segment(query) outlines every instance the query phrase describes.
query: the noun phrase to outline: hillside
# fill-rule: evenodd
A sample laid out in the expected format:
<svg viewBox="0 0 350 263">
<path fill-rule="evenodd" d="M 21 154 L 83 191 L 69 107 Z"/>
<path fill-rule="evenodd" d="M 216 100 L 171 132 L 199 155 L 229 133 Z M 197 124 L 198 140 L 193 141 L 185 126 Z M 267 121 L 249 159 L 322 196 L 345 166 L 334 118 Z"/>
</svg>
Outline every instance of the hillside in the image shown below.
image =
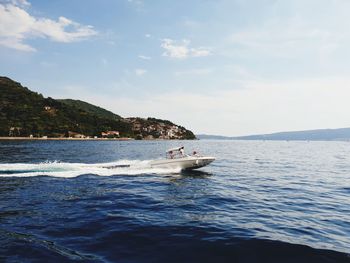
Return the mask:
<svg viewBox="0 0 350 263">
<path fill-rule="evenodd" d="M 148 139 L 196 139 L 195 135 L 190 131 L 181 126 L 175 124 L 167 120 L 163 120 L 154 118 L 149 118 L 145 119 L 141 118 L 125 118 L 126 121 L 132 124 L 134 133 L 136 134 L 136 138 L 139 139 L 143 138 Z"/>
<path fill-rule="evenodd" d="M 89 113 L 97 116 L 103 118 L 118 120 L 122 119 L 122 117 L 112 112 L 102 108 L 80 100 L 66 99 L 58 99 L 58 101 L 66 104 L 70 106 L 75 107 L 79 109 L 81 109 Z"/>
<path fill-rule="evenodd" d="M 143 139 L 147 137 L 147 139 L 161 138 L 164 139 L 195 139 L 194 134 L 184 128 L 175 136 L 168 136 L 168 130 L 176 127 L 180 127 L 168 121 L 157 120 L 155 126 L 154 121 L 147 119 L 135 118 L 135 120 L 144 120 L 142 125 L 135 125 L 135 122 L 123 118 L 118 115 L 101 108 L 82 101 L 66 100 L 56 100 L 52 98 L 44 98 L 42 95 L 32 91 L 18 83 L 6 77 L 0 77 L 0 136 L 26 137 L 27 136 L 39 137 L 43 136 L 54 137 L 64 137 L 73 136 L 90 137 L 94 136 L 101 137 L 103 133 L 111 131 L 118 131 L 120 137 L 127 137 Z M 169 122 L 173 125 L 165 124 Z M 161 130 L 156 130 L 161 127 Z"/>
</svg>

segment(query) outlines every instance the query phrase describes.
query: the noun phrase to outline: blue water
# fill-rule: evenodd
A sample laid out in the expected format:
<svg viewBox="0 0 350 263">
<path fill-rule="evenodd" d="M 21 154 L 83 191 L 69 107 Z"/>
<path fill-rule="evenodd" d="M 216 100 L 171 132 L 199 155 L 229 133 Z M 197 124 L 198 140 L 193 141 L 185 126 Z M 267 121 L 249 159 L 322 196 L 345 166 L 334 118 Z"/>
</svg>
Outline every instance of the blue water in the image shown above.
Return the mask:
<svg viewBox="0 0 350 263">
<path fill-rule="evenodd" d="M 310 142 L 204 141 L 137 141 L 129 142 L 107 141 L 0 141 L 0 261 L 12 262 L 246 262 L 350 262 L 350 155 L 350 142 Z M 183 144 L 188 151 L 196 150 L 203 154 L 218 157 L 214 163 L 197 171 L 187 172 L 149 168 L 148 160 L 162 158 L 166 149 Z M 109 170 L 105 166 L 130 164 L 129 166 Z"/>
</svg>

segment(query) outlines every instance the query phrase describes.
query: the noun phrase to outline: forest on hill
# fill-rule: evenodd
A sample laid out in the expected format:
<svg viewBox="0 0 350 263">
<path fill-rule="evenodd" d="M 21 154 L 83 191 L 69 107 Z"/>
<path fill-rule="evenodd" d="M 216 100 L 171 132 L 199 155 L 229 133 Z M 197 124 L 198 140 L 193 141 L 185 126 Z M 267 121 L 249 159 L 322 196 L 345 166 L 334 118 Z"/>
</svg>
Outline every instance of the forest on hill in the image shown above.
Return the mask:
<svg viewBox="0 0 350 263">
<path fill-rule="evenodd" d="M 0 77 L 0 136 L 27 137 L 27 136 L 40 137 L 44 136 L 53 137 L 66 137 L 78 134 L 79 136 L 90 137 L 101 137 L 103 133 L 110 131 L 118 131 L 120 137 L 156 139 L 195 139 L 194 134 L 190 131 L 169 121 L 150 118 L 146 119 L 138 118 L 132 118 L 132 120 L 120 116 L 102 108 L 83 101 L 67 99 L 65 100 L 58 100 L 48 97 L 47 99 L 40 94 L 32 91 L 7 77 Z"/>
</svg>

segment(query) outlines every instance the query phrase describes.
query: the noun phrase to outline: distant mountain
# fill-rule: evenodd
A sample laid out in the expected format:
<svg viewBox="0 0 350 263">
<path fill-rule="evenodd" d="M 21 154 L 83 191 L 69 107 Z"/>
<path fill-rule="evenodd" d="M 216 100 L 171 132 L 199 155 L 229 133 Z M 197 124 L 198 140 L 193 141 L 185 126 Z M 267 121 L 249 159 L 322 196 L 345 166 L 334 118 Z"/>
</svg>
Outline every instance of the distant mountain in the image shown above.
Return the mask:
<svg viewBox="0 0 350 263">
<path fill-rule="evenodd" d="M 257 135 L 234 137 L 234 139 L 241 140 L 298 140 L 321 141 L 335 141 L 350 140 L 350 128 L 340 128 L 338 129 L 326 129 L 308 130 L 304 131 L 282 132 L 269 134 Z"/>
<path fill-rule="evenodd" d="M 58 101 L 59 101 L 73 107 L 77 107 L 75 108 L 81 109 L 89 113 L 97 116 L 103 118 L 118 120 L 122 119 L 122 117 L 112 112 L 95 105 L 79 100 L 67 99 L 58 99 Z"/>
<path fill-rule="evenodd" d="M 151 118 L 145 119 L 139 118 L 125 119 L 116 114 L 94 105 L 78 100 L 56 100 L 52 98 L 44 98 L 42 95 L 32 91 L 18 83 L 6 77 L 0 77 L 0 136 L 7 137 L 7 136 L 20 137 L 33 135 L 35 137 L 47 136 L 52 137 L 83 136 L 96 136 L 101 137 L 104 132 L 106 136 L 116 136 L 115 130 L 119 132 L 121 137 L 128 137 L 140 139 L 195 139 L 194 134 L 190 131 L 169 121 Z"/>
<path fill-rule="evenodd" d="M 196 137 L 201 140 L 203 139 L 204 140 L 231 140 L 234 138 L 232 137 L 217 135 L 211 135 L 201 134 L 197 134 Z"/>
<path fill-rule="evenodd" d="M 288 140 L 293 141 L 297 140 L 304 141 L 339 141 L 350 140 L 350 128 L 341 128 L 337 129 L 322 129 L 301 131 L 283 132 L 274 133 L 268 134 L 256 135 L 233 137 L 218 136 L 208 135 L 197 135 L 197 138 L 202 139 L 214 139 L 237 140 Z"/>
</svg>

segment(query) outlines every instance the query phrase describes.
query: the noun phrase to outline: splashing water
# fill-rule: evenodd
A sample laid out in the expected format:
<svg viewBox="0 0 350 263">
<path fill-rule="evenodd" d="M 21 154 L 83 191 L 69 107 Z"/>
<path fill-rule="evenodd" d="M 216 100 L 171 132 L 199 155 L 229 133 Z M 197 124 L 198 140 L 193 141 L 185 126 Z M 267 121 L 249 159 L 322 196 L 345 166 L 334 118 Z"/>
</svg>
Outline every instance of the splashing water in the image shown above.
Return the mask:
<svg viewBox="0 0 350 263">
<path fill-rule="evenodd" d="M 51 162 L 48 161 L 40 163 L 33 163 L 29 164 L 21 163 L 12 163 L 0 164 L 0 177 L 26 177 L 43 176 L 43 175 L 55 177 L 68 178 L 72 178 L 86 174 L 92 174 L 101 176 L 124 175 L 158 174 L 169 174 L 179 173 L 181 169 L 173 169 L 153 168 L 149 165 L 150 160 L 120 160 L 115 162 L 90 164 L 82 163 L 71 163 L 55 161 Z"/>
</svg>

